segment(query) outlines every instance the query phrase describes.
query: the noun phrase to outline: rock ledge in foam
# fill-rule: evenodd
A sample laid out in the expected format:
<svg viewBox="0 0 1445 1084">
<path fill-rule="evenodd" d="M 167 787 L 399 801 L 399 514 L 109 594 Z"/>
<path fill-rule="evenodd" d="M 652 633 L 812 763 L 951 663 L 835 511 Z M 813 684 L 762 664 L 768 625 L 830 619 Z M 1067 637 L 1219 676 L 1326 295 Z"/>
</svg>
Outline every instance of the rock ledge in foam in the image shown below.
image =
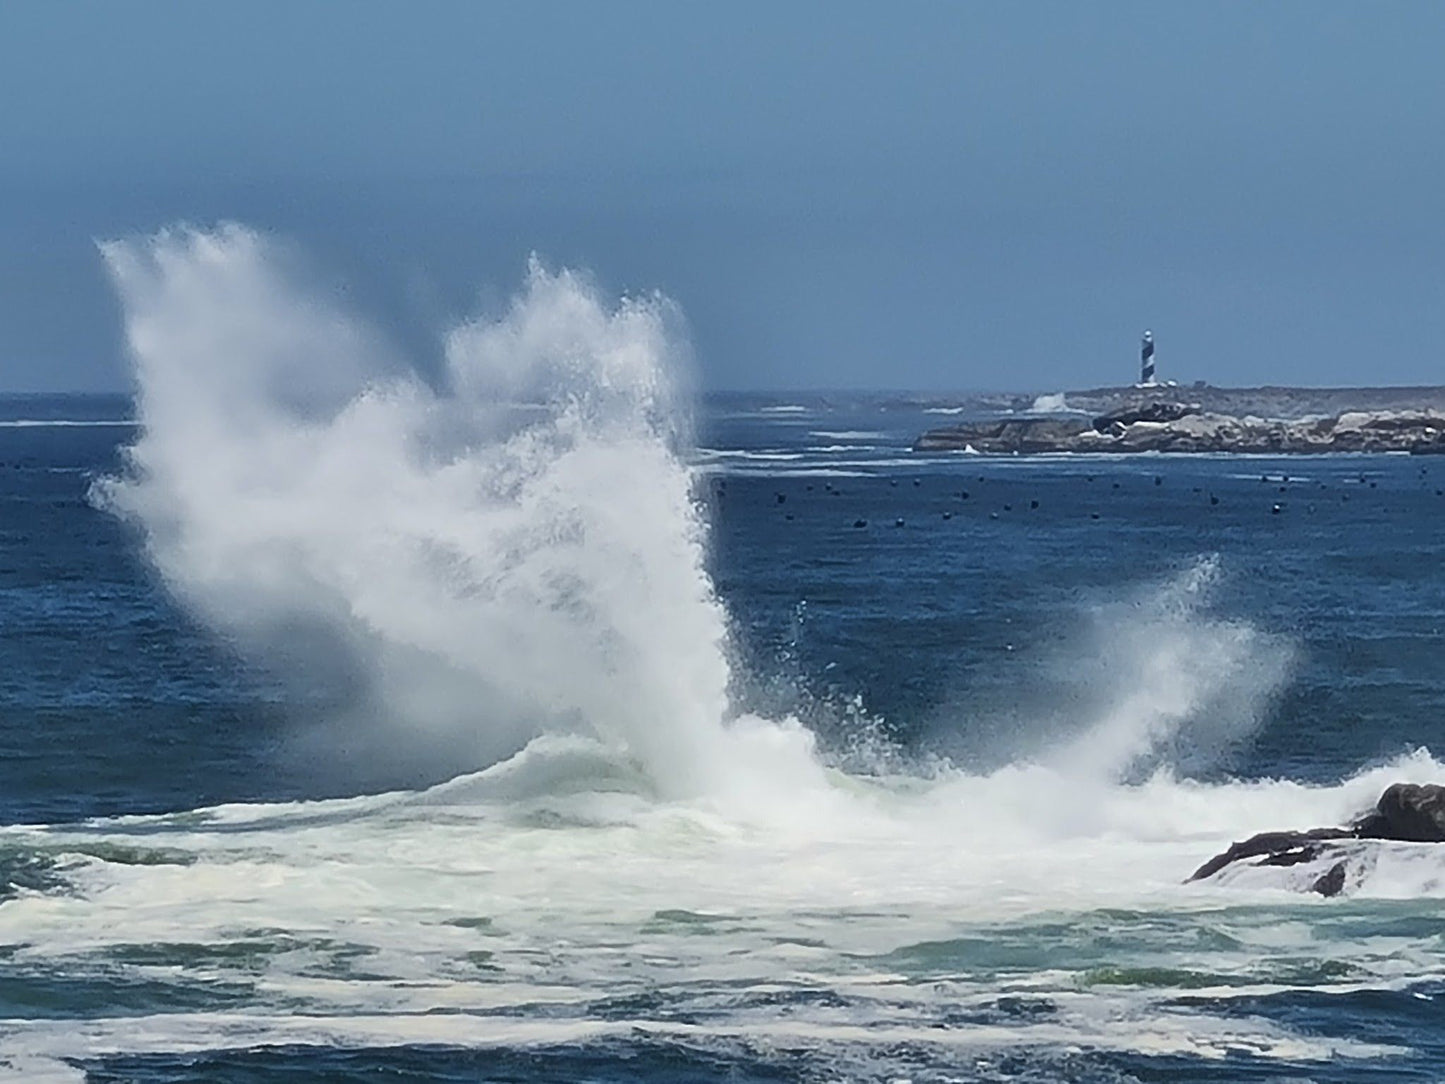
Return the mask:
<svg viewBox="0 0 1445 1084">
<path fill-rule="evenodd" d="M 1251 867 L 1303 867 L 1309 874 L 1300 886 L 1325 896 L 1339 895 L 1352 883 L 1358 883 L 1360 872 L 1374 860 L 1369 844 L 1387 841 L 1411 843 L 1445 843 L 1445 785 L 1396 783 L 1386 789 L 1374 807 L 1348 827 L 1263 832 L 1233 845 L 1198 868 L 1187 880 L 1194 881 L 1216 878 L 1245 864 Z"/>
</svg>

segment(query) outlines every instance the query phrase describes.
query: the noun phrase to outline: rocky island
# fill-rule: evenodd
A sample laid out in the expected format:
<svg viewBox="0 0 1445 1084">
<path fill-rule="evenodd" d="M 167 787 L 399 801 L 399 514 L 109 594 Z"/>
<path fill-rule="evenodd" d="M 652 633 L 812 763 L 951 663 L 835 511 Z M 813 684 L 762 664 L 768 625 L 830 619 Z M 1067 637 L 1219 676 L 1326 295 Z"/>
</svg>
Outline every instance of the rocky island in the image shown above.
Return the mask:
<svg viewBox="0 0 1445 1084">
<path fill-rule="evenodd" d="M 1064 410 L 1033 411 L 968 421 L 923 433 L 913 445 L 919 451 L 956 450 L 991 454 L 1189 452 L 1193 453 L 1314 454 L 1332 452 L 1402 452 L 1445 455 L 1445 389 L 1227 389 L 1159 387 L 1104 390 L 1049 397 Z"/>
</svg>

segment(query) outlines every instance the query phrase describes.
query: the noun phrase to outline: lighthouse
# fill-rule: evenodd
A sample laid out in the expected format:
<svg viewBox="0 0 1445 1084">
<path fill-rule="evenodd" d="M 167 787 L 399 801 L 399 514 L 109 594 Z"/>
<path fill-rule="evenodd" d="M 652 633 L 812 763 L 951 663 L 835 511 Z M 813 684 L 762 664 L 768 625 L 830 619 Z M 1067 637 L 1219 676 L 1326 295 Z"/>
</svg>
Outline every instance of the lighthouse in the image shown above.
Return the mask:
<svg viewBox="0 0 1445 1084">
<path fill-rule="evenodd" d="M 1140 384 L 1147 386 L 1152 386 L 1156 384 L 1154 358 L 1155 348 L 1152 331 L 1147 328 L 1143 333 L 1141 345 L 1141 375 Z"/>
</svg>

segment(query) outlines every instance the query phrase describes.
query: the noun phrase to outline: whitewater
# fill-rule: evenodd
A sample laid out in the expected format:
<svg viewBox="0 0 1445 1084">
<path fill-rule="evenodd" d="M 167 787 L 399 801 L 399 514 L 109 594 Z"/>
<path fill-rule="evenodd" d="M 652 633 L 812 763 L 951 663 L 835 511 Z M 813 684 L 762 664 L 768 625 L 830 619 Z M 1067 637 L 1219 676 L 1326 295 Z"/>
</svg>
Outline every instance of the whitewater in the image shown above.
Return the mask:
<svg viewBox="0 0 1445 1084">
<path fill-rule="evenodd" d="M 1220 769 L 1264 728 L 1305 662 L 1299 634 L 1229 614 L 1219 600 L 1231 558 L 1201 549 L 1163 575 L 1134 576 L 1085 606 L 1070 633 L 1015 648 L 1062 698 L 1017 698 L 1007 731 L 964 753 L 901 741 L 876 720 L 819 698 L 813 715 L 763 706 L 730 602 L 711 573 L 717 477 L 746 479 L 696 449 L 684 318 L 659 294 L 611 300 L 583 274 L 532 263 L 511 302 L 452 328 L 434 365 L 418 367 L 307 279 L 279 243 L 238 225 L 105 243 L 100 251 L 121 301 L 139 396 L 122 469 L 94 480 L 91 506 L 123 523 L 164 588 L 220 641 L 294 690 L 339 685 L 303 748 L 322 759 L 341 746 L 420 765 L 441 783 L 341 797 L 241 803 L 0 827 L 0 861 L 30 870 L 0 903 L 0 942 L 16 975 L 69 988 L 84 1007 L 0 1017 L 0 1070 L 17 1080 L 82 1080 L 98 1064 L 154 1080 L 188 1063 L 209 1080 L 254 1056 L 322 1074 L 339 1051 L 393 1051 L 445 1079 L 523 1055 L 537 1079 L 1128 1080 L 1150 1072 L 1320 1075 L 1392 1071 L 1420 1053 L 1407 1035 L 1358 1032 L 1263 1008 L 1270 997 L 1384 992 L 1429 1001 L 1445 990 L 1445 865 L 1427 845 L 1390 845 L 1346 900 L 1315 899 L 1287 869 L 1184 884 L 1190 870 L 1230 841 L 1270 828 L 1343 824 L 1394 781 L 1445 782 L 1445 768 L 1423 747 L 1312 779 Z M 804 482 L 774 512 L 824 498 L 820 472 L 841 456 L 863 476 L 887 480 L 901 459 L 883 431 L 786 400 L 746 414 L 772 426 L 801 423 L 799 449 L 764 483 Z M 942 458 L 917 469 L 974 472 Z"/>
</svg>

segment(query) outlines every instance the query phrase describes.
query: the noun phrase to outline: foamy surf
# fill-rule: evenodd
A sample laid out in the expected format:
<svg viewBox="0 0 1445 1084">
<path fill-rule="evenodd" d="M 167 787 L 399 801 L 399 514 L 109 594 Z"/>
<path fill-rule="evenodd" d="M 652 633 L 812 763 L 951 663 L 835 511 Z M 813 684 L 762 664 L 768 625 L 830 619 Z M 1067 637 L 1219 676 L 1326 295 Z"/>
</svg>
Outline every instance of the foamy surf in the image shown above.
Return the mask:
<svg viewBox="0 0 1445 1084">
<path fill-rule="evenodd" d="M 5 1051 L 23 1066 L 150 1051 L 187 1052 L 266 1045 L 443 1043 L 457 1046 L 577 1044 L 636 1031 L 677 1042 L 755 1039 L 866 1052 L 887 1044 L 977 1050 L 1080 1048 L 1216 1057 L 1244 1046 L 1260 1059 L 1390 1058 L 1389 1044 L 1306 1038 L 1270 1023 L 1169 1006 L 1181 995 L 1228 1000 L 1288 989 L 1390 988 L 1442 973 L 1430 946 L 1399 941 L 1377 903 L 1400 895 L 1399 867 L 1346 902 L 1291 895 L 1282 881 L 1184 886 L 1181 873 L 1220 838 L 1279 821 L 1312 822 L 1352 811 L 1398 773 L 1445 775 L 1424 753 L 1325 788 L 1276 781 L 1209 785 L 1177 780 L 1162 771 L 1137 784 L 1082 782 L 1052 767 L 1014 766 L 978 777 L 951 770 L 930 781 L 834 778 L 809 803 L 740 819 L 711 801 L 658 799 L 635 770 L 582 741 L 541 739 L 509 762 L 420 793 L 1 831 L 3 853 L 44 857 L 64 891 L 22 891 L 0 908 L 0 935 L 28 972 L 150 988 L 158 1011 L 59 1024 L 43 1020 L 0 1022 Z M 1051 1006 L 1013 1019 L 995 1010 L 1000 996 Z M 946 1022 L 969 1007 L 986 1022 L 960 1029 Z M 654 991 L 620 1016 L 604 1007 Z M 267 1009 L 278 1002 L 307 1006 L 302 1015 Z M 158 1010 L 177 999 L 191 1006 L 183 1015 Z M 780 1022 L 777 998 L 799 998 Z"/>
</svg>

